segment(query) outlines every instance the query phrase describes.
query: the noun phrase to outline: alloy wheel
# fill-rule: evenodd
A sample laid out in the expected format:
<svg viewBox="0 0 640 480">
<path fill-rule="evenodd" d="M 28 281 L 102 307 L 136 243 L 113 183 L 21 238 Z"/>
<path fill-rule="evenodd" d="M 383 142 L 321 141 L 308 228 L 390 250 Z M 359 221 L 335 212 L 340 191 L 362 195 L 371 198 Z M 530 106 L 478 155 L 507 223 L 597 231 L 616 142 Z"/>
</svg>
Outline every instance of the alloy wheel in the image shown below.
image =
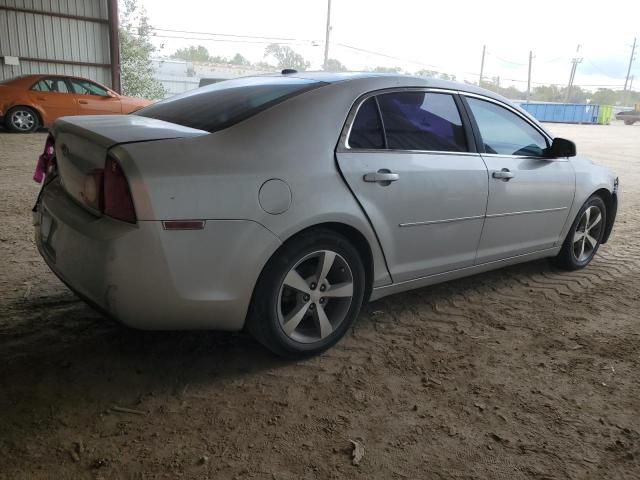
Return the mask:
<svg viewBox="0 0 640 480">
<path fill-rule="evenodd" d="M 346 260 L 338 253 L 328 250 L 322 250 L 308 254 L 294 265 L 286 275 L 279 291 L 277 306 L 278 319 L 283 332 L 292 340 L 302 343 L 311 343 L 323 340 L 339 327 L 346 317 L 353 299 L 354 289 L 353 274 Z"/>
<path fill-rule="evenodd" d="M 31 112 L 24 110 L 17 110 L 12 113 L 10 120 L 15 129 L 22 131 L 30 131 L 34 127 L 36 120 L 34 116 Z"/>
<path fill-rule="evenodd" d="M 594 253 L 600 240 L 603 225 L 602 218 L 602 213 L 599 207 L 595 206 L 591 206 L 586 209 L 577 225 L 573 238 L 572 250 L 575 257 L 578 262 L 586 262 Z"/>
</svg>

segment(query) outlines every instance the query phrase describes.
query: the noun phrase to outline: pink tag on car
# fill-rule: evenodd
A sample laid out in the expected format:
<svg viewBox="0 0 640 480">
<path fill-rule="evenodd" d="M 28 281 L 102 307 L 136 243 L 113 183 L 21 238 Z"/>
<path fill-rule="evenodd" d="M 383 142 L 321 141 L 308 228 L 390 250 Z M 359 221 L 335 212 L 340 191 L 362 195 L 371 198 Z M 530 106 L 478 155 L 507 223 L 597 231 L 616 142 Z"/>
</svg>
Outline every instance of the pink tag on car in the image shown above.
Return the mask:
<svg viewBox="0 0 640 480">
<path fill-rule="evenodd" d="M 33 180 L 37 183 L 41 183 L 46 175 L 47 169 L 52 162 L 54 155 L 54 140 L 52 135 L 48 135 L 43 153 L 39 156 L 35 170 L 33 176 Z"/>
</svg>

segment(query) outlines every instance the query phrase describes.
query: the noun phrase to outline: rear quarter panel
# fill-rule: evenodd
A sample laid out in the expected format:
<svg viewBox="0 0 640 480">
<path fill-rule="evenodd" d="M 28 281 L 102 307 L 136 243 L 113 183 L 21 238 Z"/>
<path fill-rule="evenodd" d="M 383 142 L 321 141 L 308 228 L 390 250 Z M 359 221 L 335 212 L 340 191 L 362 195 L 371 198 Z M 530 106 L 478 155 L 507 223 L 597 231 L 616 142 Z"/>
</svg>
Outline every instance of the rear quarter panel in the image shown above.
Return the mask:
<svg viewBox="0 0 640 480">
<path fill-rule="evenodd" d="M 225 130 L 201 137 L 122 145 L 112 149 L 130 178 L 136 209 L 140 219 L 244 219 L 256 221 L 267 228 L 284 241 L 307 227 L 328 222 L 342 223 L 357 229 L 367 240 L 372 250 L 374 265 L 374 287 L 391 283 L 381 249 L 369 221 L 340 175 L 335 158 L 335 148 L 348 112 L 354 100 L 360 95 L 361 88 L 349 84 L 330 84 L 296 97 Z M 291 192 L 291 205 L 284 213 L 274 215 L 260 208 L 259 189 L 267 180 L 275 178 L 285 181 Z"/>
</svg>

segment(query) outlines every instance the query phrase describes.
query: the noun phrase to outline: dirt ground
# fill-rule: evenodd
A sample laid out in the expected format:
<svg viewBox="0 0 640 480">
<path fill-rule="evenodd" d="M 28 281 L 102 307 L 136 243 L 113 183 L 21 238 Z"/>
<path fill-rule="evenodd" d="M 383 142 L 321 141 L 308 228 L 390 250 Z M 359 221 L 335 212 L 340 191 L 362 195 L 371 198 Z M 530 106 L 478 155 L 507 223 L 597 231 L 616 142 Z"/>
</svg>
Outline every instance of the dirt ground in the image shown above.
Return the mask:
<svg viewBox="0 0 640 480">
<path fill-rule="evenodd" d="M 38 190 L 30 178 L 46 134 L 12 135 L 0 131 L 0 479 L 134 478 L 291 479 L 639 479 L 640 471 L 640 126 L 551 126 L 552 132 L 576 140 L 579 152 L 615 169 L 620 177 L 622 205 L 612 237 L 585 271 L 570 273 L 555 270 L 542 260 L 386 298 L 365 306 L 351 334 L 324 356 L 299 363 L 278 360 L 245 335 L 209 332 L 157 333 L 133 331 L 107 320 L 80 301 L 50 273 L 33 245 L 30 211 Z M 351 439 L 365 449 L 361 462 L 353 466 Z"/>
</svg>

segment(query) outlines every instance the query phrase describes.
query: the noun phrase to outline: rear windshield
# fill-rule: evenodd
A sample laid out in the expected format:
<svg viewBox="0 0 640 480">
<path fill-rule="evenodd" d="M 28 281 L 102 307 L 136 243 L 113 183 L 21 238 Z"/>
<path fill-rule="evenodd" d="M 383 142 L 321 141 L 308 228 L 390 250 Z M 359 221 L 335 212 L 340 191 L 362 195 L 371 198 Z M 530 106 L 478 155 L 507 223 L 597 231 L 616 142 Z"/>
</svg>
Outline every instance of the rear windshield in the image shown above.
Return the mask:
<svg viewBox="0 0 640 480">
<path fill-rule="evenodd" d="M 224 81 L 203 87 L 156 103 L 139 110 L 133 114 L 137 115 L 162 120 L 197 129 L 213 132 L 221 130 L 235 124 L 293 96 L 318 87 L 325 84 L 314 80 L 288 77 L 266 77 L 248 77 Z"/>
</svg>

